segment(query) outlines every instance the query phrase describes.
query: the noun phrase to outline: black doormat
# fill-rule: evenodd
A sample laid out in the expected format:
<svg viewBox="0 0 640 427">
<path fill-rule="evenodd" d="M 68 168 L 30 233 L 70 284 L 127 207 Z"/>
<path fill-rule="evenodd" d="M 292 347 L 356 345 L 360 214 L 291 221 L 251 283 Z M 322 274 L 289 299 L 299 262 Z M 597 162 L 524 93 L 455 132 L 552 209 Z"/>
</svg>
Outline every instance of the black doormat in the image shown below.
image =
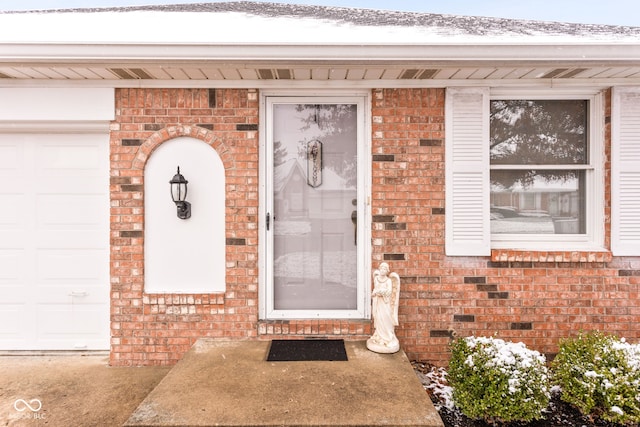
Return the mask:
<svg viewBox="0 0 640 427">
<path fill-rule="evenodd" d="M 344 340 L 317 340 L 272 340 L 266 361 L 346 361 L 348 360 L 344 343 Z"/>
</svg>

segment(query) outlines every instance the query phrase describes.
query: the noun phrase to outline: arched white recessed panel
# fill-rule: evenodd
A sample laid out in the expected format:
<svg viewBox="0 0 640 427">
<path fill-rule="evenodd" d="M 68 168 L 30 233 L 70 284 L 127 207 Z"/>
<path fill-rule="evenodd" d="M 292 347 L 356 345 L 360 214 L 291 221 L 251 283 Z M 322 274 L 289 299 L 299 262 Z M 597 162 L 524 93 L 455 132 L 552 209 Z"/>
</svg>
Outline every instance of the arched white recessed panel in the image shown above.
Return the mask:
<svg viewBox="0 0 640 427">
<path fill-rule="evenodd" d="M 164 143 L 155 150 L 148 161 L 144 172 L 145 204 L 145 292 L 150 293 L 209 293 L 225 291 L 225 176 L 223 163 L 215 150 L 204 142 L 190 137 L 180 137 Z M 176 172 L 177 165 L 188 183 L 187 201 L 191 203 L 192 217 L 184 220 L 177 217 L 176 207 L 171 198 L 169 182 Z"/>
</svg>

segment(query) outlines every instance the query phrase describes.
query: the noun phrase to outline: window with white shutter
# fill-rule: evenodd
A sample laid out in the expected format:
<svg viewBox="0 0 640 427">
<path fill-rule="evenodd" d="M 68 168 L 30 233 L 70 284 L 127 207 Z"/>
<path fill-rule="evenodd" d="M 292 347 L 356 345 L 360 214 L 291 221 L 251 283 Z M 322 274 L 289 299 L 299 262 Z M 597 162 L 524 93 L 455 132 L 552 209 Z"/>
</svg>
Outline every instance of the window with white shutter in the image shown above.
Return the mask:
<svg viewBox="0 0 640 427">
<path fill-rule="evenodd" d="M 640 256 L 640 87 L 626 87 L 624 88 L 614 88 L 612 103 L 612 250 L 614 256 Z"/>
<path fill-rule="evenodd" d="M 604 243 L 604 174 L 603 170 L 604 118 L 602 95 L 596 91 L 522 90 L 478 88 L 449 88 L 446 97 L 446 254 L 456 256 L 482 256 L 491 254 L 491 249 L 549 251 L 602 251 Z"/>
</svg>

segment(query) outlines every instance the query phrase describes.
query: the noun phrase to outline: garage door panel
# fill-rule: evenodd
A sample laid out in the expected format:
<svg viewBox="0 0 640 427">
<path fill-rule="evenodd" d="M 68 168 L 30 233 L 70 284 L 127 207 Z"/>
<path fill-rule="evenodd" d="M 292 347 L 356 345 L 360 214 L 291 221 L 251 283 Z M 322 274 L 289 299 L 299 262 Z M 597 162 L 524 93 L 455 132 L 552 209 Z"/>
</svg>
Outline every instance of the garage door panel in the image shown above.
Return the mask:
<svg viewBox="0 0 640 427">
<path fill-rule="evenodd" d="M 0 306 L 0 310 L 4 310 L 5 305 L 21 304 L 24 305 L 31 299 L 33 292 L 33 287 L 31 284 L 33 281 L 33 265 L 30 264 L 31 257 L 21 250 L 0 250 Z"/>
<path fill-rule="evenodd" d="M 5 138 L 0 137 L 0 174 L 14 174 L 19 171 L 22 173 L 25 169 L 24 158 L 25 160 L 24 149 L 24 145 L 19 142 L 25 139 L 16 135 L 16 136 Z"/>
<path fill-rule="evenodd" d="M 41 285 L 38 288 L 40 293 L 36 299 L 38 304 L 53 304 L 81 306 L 91 305 L 96 307 L 100 305 L 100 311 L 103 316 L 109 316 L 108 312 L 108 308 L 104 302 L 105 298 L 104 291 L 98 287 L 87 285 L 80 283 L 75 285 L 71 284 L 63 285 L 57 285 L 50 283 Z"/>
<path fill-rule="evenodd" d="M 109 223 L 108 134 L 17 133 L 13 134 L 0 134 L 0 180 L 10 178 L 13 185 L 0 187 L 0 200 L 17 209 L 0 209 L 0 319 L 15 319 L 0 326 L 0 349 L 55 350 L 80 348 L 105 349 L 109 347 Z"/>
<path fill-rule="evenodd" d="M 6 305 L 10 306 L 15 304 L 26 305 L 32 298 L 32 289 L 25 289 L 25 285 L 12 285 L 10 286 L 0 285 L 0 292 L 2 292 L 2 295 L 0 295 L 0 306 L 3 311 Z"/>
<path fill-rule="evenodd" d="M 15 194 L 8 194 L 0 191 L 0 200 L 2 200 L 2 208 L 0 208 L 0 237 L 2 237 L 2 232 L 5 230 L 25 229 L 27 225 L 27 219 L 30 217 L 24 213 L 29 212 L 32 208 L 25 197 L 23 195 Z M 21 188 L 16 190 L 24 192 Z"/>
<path fill-rule="evenodd" d="M 95 331 L 100 331 L 103 322 L 103 305 L 86 305 L 82 306 L 74 304 L 40 304 L 37 306 L 38 320 L 36 325 L 38 332 L 38 347 L 55 350 L 68 349 L 86 349 L 91 350 L 104 349 L 104 335 Z"/>
<path fill-rule="evenodd" d="M 53 249 L 51 250 L 38 250 L 36 258 L 37 260 L 37 277 L 38 281 L 81 281 L 87 283 L 101 284 L 104 279 L 106 266 L 104 262 L 105 252 L 101 250 L 67 250 Z"/>
<path fill-rule="evenodd" d="M 104 232 L 90 230 L 86 231 L 80 230 L 52 230 L 47 231 L 39 231 L 37 238 L 37 249 L 76 249 L 80 250 L 91 249 L 105 249 L 108 247 L 104 240 Z"/>
<path fill-rule="evenodd" d="M 34 183 L 35 191 L 38 195 L 67 195 L 67 194 L 84 196 L 99 195 L 100 193 L 95 191 L 104 183 L 104 178 L 100 176 L 95 176 L 95 174 L 83 174 L 75 177 L 65 176 L 44 176 L 38 177 L 38 181 Z"/>
<path fill-rule="evenodd" d="M 33 334 L 34 324 L 33 319 L 28 317 L 28 313 L 30 313 L 34 310 L 29 309 L 26 304 L 4 304 L 0 303 L 0 348 L 19 349 L 29 349 L 30 346 L 29 339 Z"/>
<path fill-rule="evenodd" d="M 36 168 L 43 174 L 56 174 L 67 175 L 71 174 L 75 175 L 80 171 L 101 170 L 104 166 L 104 154 L 105 147 L 93 144 L 89 135 L 81 134 L 66 134 L 62 142 L 54 141 L 46 141 L 40 144 L 36 148 Z"/>
<path fill-rule="evenodd" d="M 40 250 L 37 256 L 37 277 L 38 301 L 43 303 L 58 304 L 77 304 L 82 305 L 103 303 L 109 299 L 109 289 L 104 284 L 104 277 L 108 274 L 104 261 L 106 254 L 100 250 L 78 252 L 74 250 Z M 108 306 L 104 305 L 102 309 L 103 316 L 108 317 Z"/>
<path fill-rule="evenodd" d="M 74 195 L 64 194 L 66 195 L 39 195 L 37 198 L 37 205 L 38 213 L 36 221 L 38 229 L 60 228 L 62 227 L 70 229 L 102 228 L 109 211 L 105 213 L 104 204 L 104 195 L 88 195 L 84 194 Z"/>
<path fill-rule="evenodd" d="M 26 237 L 28 233 L 24 230 L 19 229 L 14 231 L 7 231 L 0 229 L 0 250 L 19 249 L 25 249 L 25 243 Z"/>
<path fill-rule="evenodd" d="M 26 277 L 25 276 L 28 270 L 27 255 L 26 251 L 21 249 L 0 249 L 0 287 L 4 289 L 8 286 L 16 286 L 25 282 Z"/>
</svg>

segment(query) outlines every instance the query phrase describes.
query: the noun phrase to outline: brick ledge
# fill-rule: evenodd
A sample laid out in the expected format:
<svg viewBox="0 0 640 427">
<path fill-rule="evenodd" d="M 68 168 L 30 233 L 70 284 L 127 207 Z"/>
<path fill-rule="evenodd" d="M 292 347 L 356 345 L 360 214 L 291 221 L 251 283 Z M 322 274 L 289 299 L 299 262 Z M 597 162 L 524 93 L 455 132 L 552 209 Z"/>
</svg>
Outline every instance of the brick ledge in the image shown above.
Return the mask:
<svg viewBox="0 0 640 427">
<path fill-rule="evenodd" d="M 365 319 L 310 319 L 268 320 L 262 319 L 258 321 L 258 336 L 299 336 L 303 337 L 312 336 L 348 336 L 352 339 L 355 337 L 364 337 L 368 338 L 372 332 L 372 321 Z"/>
<path fill-rule="evenodd" d="M 491 261 L 498 262 L 611 262 L 613 257 L 610 251 L 531 251 L 513 250 L 497 249 L 491 251 Z"/>
</svg>

